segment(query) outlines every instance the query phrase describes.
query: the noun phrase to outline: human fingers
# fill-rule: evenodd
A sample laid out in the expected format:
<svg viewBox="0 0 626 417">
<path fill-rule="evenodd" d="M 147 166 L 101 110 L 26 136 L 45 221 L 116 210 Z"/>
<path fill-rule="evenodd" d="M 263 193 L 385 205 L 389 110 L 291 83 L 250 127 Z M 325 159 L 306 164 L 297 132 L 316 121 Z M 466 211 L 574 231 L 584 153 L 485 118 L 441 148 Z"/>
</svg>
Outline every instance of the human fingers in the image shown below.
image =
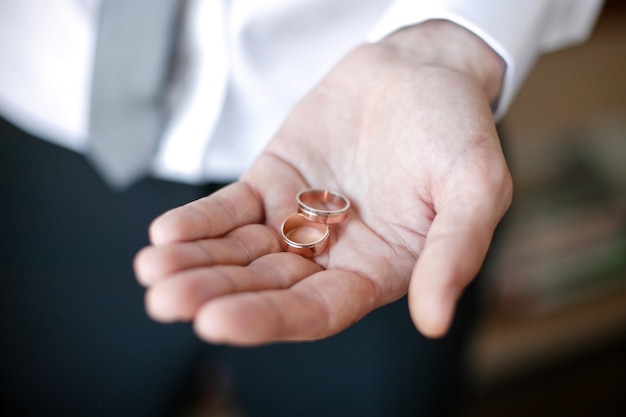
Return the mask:
<svg viewBox="0 0 626 417">
<path fill-rule="evenodd" d="M 409 287 L 408 299 L 411 316 L 417 328 L 427 337 L 441 337 L 447 332 L 454 314 L 456 303 L 464 289 L 477 275 L 485 259 L 494 230 L 510 203 L 510 197 L 505 196 L 499 200 L 468 201 L 448 206 L 438 212 L 430 228 L 422 251 L 413 270 Z"/>
<path fill-rule="evenodd" d="M 191 269 L 174 274 L 168 279 L 153 285 L 146 294 L 146 308 L 150 316 L 156 320 L 164 322 L 169 322 L 179 320 L 191 320 L 202 305 L 218 297 L 236 293 L 262 291 L 266 290 L 288 288 L 304 278 L 321 270 L 320 266 L 310 260 L 297 255 L 281 252 L 258 258 L 247 266 L 231 265 L 221 265 Z"/>
<path fill-rule="evenodd" d="M 377 296 L 379 292 L 371 280 L 358 273 L 342 270 L 323 270 L 304 279 L 287 289 L 239 293 L 217 298 L 204 304 L 196 313 L 194 328 L 199 337 L 209 342 L 244 346 L 257 345 L 281 341 L 310 340 L 320 339 L 335 334 L 353 324 L 380 304 Z"/>
<path fill-rule="evenodd" d="M 268 227 L 258 224 L 252 224 L 236 228 L 231 232 L 219 238 L 209 239 L 203 239 L 187 242 L 179 242 L 158 246 L 150 246 L 143 249 L 135 256 L 134 268 L 137 279 L 144 286 L 152 285 L 167 278 L 176 272 L 196 268 L 221 264 L 226 265 L 247 265 L 255 259 L 267 254 L 279 251 L 280 247 L 276 233 Z"/>
<path fill-rule="evenodd" d="M 149 233 L 151 242 L 155 245 L 162 245 L 175 242 L 187 241 L 220 236 L 239 226 L 246 224 L 261 222 L 264 215 L 262 198 L 247 184 L 243 182 L 236 182 L 208 196 L 171 210 L 160 216 L 151 223 Z"/>
</svg>

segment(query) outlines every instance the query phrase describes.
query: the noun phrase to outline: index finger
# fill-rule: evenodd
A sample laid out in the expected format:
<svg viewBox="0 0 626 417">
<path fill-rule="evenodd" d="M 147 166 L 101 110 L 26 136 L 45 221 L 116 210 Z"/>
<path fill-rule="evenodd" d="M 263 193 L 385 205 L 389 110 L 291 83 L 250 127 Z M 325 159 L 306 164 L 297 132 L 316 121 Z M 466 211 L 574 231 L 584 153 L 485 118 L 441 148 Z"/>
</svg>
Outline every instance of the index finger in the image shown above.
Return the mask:
<svg viewBox="0 0 626 417">
<path fill-rule="evenodd" d="M 262 222 L 264 215 L 263 201 L 250 186 L 243 182 L 236 182 L 208 196 L 169 211 L 155 219 L 150 226 L 149 232 L 151 244 L 162 245 L 176 242 L 196 240 L 221 236 L 235 228 L 246 224 Z"/>
</svg>

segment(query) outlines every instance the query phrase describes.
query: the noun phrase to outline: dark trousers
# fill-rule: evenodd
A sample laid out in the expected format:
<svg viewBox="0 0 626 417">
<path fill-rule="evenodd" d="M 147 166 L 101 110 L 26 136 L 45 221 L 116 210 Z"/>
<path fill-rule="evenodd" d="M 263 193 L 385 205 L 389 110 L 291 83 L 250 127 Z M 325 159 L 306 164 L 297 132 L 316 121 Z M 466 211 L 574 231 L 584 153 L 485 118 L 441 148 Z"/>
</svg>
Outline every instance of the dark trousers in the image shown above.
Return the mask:
<svg viewBox="0 0 626 417">
<path fill-rule="evenodd" d="M 450 336 L 435 342 L 421 337 L 411 324 L 404 299 L 380 309 L 341 334 L 319 342 L 276 345 L 251 349 L 215 347 L 197 341 L 188 324 L 162 325 L 150 322 L 143 309 L 143 289 L 135 282 L 131 262 L 137 250 L 147 244 L 147 226 L 161 212 L 210 193 L 215 187 L 194 187 L 147 179 L 123 192 L 112 192 L 95 174 L 82 156 L 32 137 L 0 119 L 0 396 L 2 416 L 169 416 L 177 413 L 193 391 L 200 365 L 212 357 L 225 366 L 237 389 L 238 399 L 249 416 L 373 416 L 446 415 L 454 401 L 454 389 L 473 310 L 472 296 L 464 296 Z"/>
</svg>

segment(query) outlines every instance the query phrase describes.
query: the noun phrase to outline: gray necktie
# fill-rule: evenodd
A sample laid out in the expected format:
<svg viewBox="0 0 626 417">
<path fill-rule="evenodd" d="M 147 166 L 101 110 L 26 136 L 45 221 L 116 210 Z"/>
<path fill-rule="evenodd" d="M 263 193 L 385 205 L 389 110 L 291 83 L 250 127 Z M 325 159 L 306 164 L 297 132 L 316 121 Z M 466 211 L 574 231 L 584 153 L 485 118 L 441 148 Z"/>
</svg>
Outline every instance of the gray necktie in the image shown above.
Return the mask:
<svg viewBox="0 0 626 417">
<path fill-rule="evenodd" d="M 108 183 L 116 188 L 124 188 L 144 174 L 149 168 L 151 160 L 155 152 L 163 125 L 165 84 L 172 55 L 174 32 L 180 0 L 103 0 L 100 28 L 97 43 L 92 90 L 89 145 L 88 154 L 94 165 Z"/>
</svg>

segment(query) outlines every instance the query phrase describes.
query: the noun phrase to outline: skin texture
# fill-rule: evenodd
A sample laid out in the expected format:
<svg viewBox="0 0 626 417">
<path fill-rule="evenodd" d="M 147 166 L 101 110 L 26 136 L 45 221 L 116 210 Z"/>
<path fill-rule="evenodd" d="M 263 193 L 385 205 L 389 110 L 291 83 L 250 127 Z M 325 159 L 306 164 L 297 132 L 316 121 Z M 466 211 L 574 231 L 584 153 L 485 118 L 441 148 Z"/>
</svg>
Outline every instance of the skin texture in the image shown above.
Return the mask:
<svg viewBox="0 0 626 417">
<path fill-rule="evenodd" d="M 481 268 L 495 228 L 511 203 L 512 183 L 494 125 L 490 104 L 498 98 L 505 64 L 486 44 L 464 29 L 445 21 L 432 21 L 401 30 L 378 43 L 362 46 L 348 55 L 293 110 L 278 133 L 242 179 L 212 195 L 162 214 L 150 227 L 151 246 L 140 251 L 135 260 L 136 277 L 146 288 L 146 312 L 160 322 L 193 321 L 196 333 L 205 341 L 238 345 L 255 345 L 281 341 L 322 339 L 343 330 L 374 309 L 408 294 L 411 316 L 418 329 L 428 337 L 441 337 L 449 328 L 457 298 Z M 329 251 L 311 260 L 281 250 L 278 230 L 283 220 L 296 211 L 295 196 L 300 190 L 311 187 L 338 190 L 350 199 L 353 207 L 346 221 L 333 227 Z"/>
</svg>

